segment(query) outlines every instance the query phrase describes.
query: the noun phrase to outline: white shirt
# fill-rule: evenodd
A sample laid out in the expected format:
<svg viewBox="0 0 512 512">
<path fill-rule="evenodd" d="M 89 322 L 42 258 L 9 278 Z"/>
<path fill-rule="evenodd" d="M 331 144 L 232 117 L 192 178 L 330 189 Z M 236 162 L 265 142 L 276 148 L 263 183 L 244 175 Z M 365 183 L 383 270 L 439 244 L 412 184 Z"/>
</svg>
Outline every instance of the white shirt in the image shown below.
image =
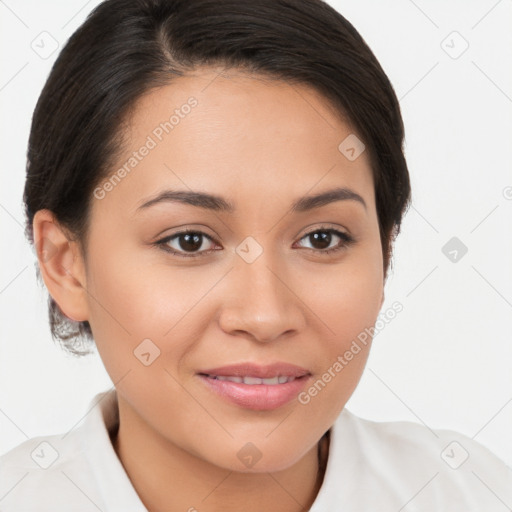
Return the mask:
<svg viewBox="0 0 512 512">
<path fill-rule="evenodd" d="M 332 427 L 328 462 L 322 486 L 310 512 L 399 512 L 459 512 L 504 512 L 512 508 L 512 470 L 488 449 L 462 434 L 447 430 L 432 430 L 412 422 L 375 422 L 360 418 L 344 409 Z M 115 389 L 97 394 L 90 403 L 89 411 L 81 425 L 67 434 L 35 437 L 24 442 L 0 457 L 0 512 L 147 512 L 114 450 L 108 433 L 118 425 L 117 395 Z"/>
</svg>

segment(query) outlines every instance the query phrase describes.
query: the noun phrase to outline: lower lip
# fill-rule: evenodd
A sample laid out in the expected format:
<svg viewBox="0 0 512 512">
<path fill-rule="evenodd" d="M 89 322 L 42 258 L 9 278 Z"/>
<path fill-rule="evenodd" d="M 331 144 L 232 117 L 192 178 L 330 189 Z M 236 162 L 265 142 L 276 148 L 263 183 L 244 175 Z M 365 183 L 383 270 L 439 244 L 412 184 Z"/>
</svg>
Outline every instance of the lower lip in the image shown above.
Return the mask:
<svg viewBox="0 0 512 512">
<path fill-rule="evenodd" d="M 212 390 L 223 397 L 241 407 L 254 410 L 272 410 L 281 407 L 296 398 L 305 385 L 310 376 L 304 376 L 287 383 L 272 385 L 261 384 L 251 385 L 222 380 L 218 380 L 204 375 L 199 375 L 202 381 Z"/>
</svg>

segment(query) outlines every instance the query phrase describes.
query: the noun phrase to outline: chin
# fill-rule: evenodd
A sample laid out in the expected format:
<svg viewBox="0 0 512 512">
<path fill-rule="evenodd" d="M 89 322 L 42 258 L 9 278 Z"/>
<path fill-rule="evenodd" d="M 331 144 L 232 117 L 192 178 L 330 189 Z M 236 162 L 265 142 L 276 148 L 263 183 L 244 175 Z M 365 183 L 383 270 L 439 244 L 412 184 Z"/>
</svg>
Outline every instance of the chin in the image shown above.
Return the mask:
<svg viewBox="0 0 512 512">
<path fill-rule="evenodd" d="M 308 453 L 297 448 L 302 445 L 299 441 L 294 442 L 292 446 L 283 446 L 283 443 L 267 443 L 265 447 L 258 447 L 257 440 L 255 443 L 245 442 L 240 446 L 235 448 L 235 457 L 226 458 L 226 451 L 221 455 L 215 463 L 217 465 L 236 472 L 253 474 L 258 473 L 279 472 L 289 468 L 301 460 Z"/>
</svg>

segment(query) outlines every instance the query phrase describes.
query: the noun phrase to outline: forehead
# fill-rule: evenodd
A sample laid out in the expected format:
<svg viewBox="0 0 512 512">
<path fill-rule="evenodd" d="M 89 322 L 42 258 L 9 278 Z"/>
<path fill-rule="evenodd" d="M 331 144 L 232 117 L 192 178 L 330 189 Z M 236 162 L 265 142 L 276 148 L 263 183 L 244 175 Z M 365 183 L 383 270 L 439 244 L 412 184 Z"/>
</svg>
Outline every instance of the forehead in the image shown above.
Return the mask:
<svg viewBox="0 0 512 512">
<path fill-rule="evenodd" d="M 357 190 L 371 207 L 374 200 L 372 175 L 367 152 L 363 151 L 355 160 L 347 158 L 340 147 L 347 138 L 355 136 L 350 126 L 320 93 L 307 86 L 282 82 L 236 70 L 225 71 L 213 68 L 203 68 L 162 87 L 151 90 L 137 101 L 128 119 L 124 133 L 126 144 L 120 157 L 110 171 L 113 184 L 101 205 L 117 211 L 120 201 L 131 216 L 146 197 L 165 189 L 200 190 L 229 197 L 237 210 L 248 204 L 263 206 L 271 199 L 295 198 L 334 186 L 346 186 Z"/>
</svg>

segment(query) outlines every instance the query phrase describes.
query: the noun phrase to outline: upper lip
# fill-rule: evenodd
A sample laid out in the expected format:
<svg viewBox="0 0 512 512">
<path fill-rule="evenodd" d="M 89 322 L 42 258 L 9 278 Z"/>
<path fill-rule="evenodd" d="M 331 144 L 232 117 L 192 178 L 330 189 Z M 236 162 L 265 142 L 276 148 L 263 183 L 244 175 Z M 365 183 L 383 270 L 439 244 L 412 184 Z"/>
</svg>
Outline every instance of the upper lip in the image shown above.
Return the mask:
<svg viewBox="0 0 512 512">
<path fill-rule="evenodd" d="M 202 370 L 197 373 L 215 376 L 232 376 L 243 377 L 250 376 L 260 378 L 272 378 L 278 376 L 284 376 L 296 378 L 311 374 L 308 370 L 296 365 L 283 362 L 277 362 L 269 365 L 260 365 L 253 363 L 244 363 L 228 365 L 220 367 Z"/>
</svg>

